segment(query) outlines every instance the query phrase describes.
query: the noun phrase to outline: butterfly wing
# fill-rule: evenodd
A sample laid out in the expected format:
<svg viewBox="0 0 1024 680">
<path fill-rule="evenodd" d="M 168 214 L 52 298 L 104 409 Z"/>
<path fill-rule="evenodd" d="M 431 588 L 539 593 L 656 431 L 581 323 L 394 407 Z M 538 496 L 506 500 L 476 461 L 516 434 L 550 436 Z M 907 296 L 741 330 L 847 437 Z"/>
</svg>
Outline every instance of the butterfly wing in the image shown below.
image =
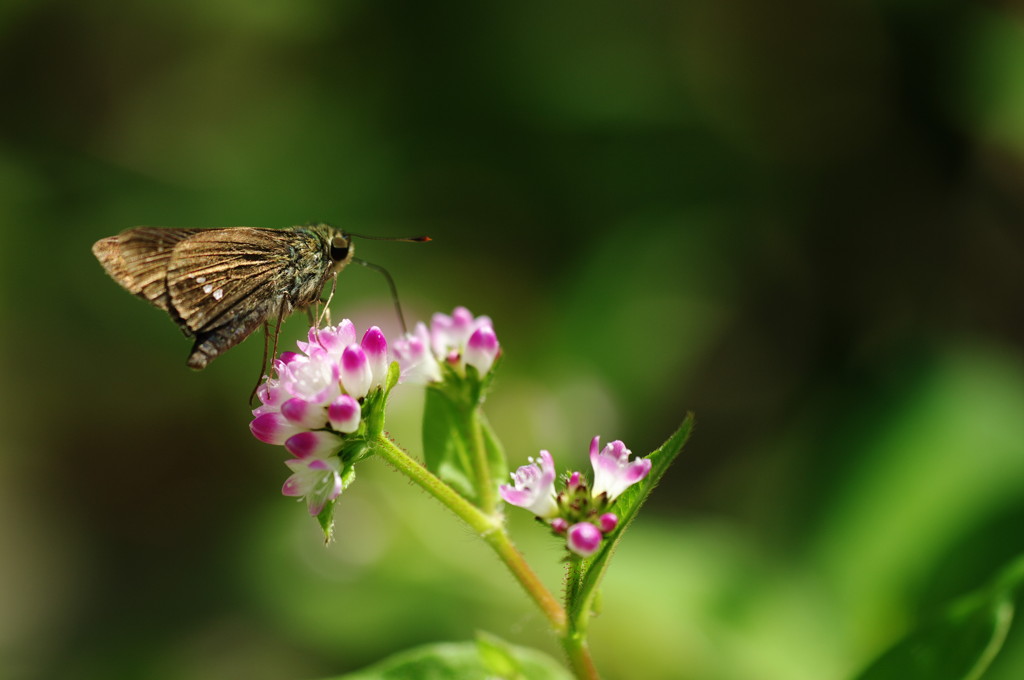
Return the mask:
<svg viewBox="0 0 1024 680">
<path fill-rule="evenodd" d="M 264 310 L 258 324 L 277 309 L 283 296 L 287 297 L 288 284 L 294 276 L 295 263 L 291 241 L 295 236 L 294 232 L 277 230 L 238 227 L 227 229 L 204 230 L 182 241 L 176 246 L 167 269 L 167 286 L 171 304 L 185 326 L 194 333 L 208 331 L 229 324 L 257 309 Z"/>
<path fill-rule="evenodd" d="M 131 293 L 174 315 L 166 284 L 167 269 L 175 247 L 184 240 L 202 231 L 198 229 L 186 229 L 138 227 L 123 231 L 117 235 L 99 240 L 93 246 L 92 251 L 106 271 L 116 282 Z"/>
</svg>

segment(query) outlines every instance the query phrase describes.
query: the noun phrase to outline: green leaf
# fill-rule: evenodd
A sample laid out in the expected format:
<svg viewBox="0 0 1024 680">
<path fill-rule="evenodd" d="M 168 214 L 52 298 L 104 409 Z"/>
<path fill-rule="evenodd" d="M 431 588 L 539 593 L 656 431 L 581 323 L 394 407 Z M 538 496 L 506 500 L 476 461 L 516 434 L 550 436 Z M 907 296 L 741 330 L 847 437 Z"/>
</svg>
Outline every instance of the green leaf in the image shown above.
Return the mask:
<svg viewBox="0 0 1024 680">
<path fill-rule="evenodd" d="M 400 378 L 400 365 L 398 361 L 392 361 L 388 368 L 387 374 L 385 380 L 384 389 L 385 393 L 389 393 L 397 384 Z"/>
<path fill-rule="evenodd" d="M 571 680 L 571 675 L 555 660 L 542 652 L 528 648 L 515 646 L 489 635 L 475 642 L 430 644 L 404 651 L 363 670 L 337 677 L 332 680 L 479 680 L 483 678 L 499 678 L 503 680 Z"/>
<path fill-rule="evenodd" d="M 1011 624 L 1015 607 L 1014 603 L 1024 585 L 1024 556 L 1020 556 L 1003 569 L 990 586 L 961 599 L 938 617 L 926 621 L 885 652 L 858 676 L 856 680 L 976 680 L 981 679 L 1001 649 Z"/>
<path fill-rule="evenodd" d="M 316 516 L 317 521 L 323 531 L 325 544 L 331 543 L 333 539 L 334 516 L 337 498 L 326 502 L 320 513 Z M 351 462 L 347 462 L 341 473 L 342 483 L 342 490 L 346 489 L 355 479 L 355 467 Z"/>
<path fill-rule="evenodd" d="M 914 631 L 887 651 L 858 676 L 856 680 L 977 680 L 981 678 L 1002 647 L 1013 617 L 1014 607 L 1007 591 L 998 591 L 995 596 L 971 598 L 936 620 L 931 621 Z"/>
<path fill-rule="evenodd" d="M 333 540 L 333 530 L 334 524 L 335 500 L 329 500 L 324 506 L 316 517 L 318 523 L 323 531 L 325 544 L 330 544 Z"/>
<path fill-rule="evenodd" d="M 694 418 L 692 413 L 688 413 L 680 427 L 662 446 L 647 456 L 652 462 L 652 469 L 646 478 L 623 493 L 609 509 L 619 517 L 619 526 L 611 538 L 604 543 L 590 560 L 581 565 L 577 571 L 578 585 L 569 584 L 568 592 L 572 594 L 569 604 L 569 616 L 578 630 L 584 630 L 596 597 L 598 588 L 609 563 L 610 558 L 626 530 L 637 514 L 643 503 L 682 450 L 693 428 Z"/>
<path fill-rule="evenodd" d="M 464 416 L 452 401 L 440 389 L 428 388 L 426 392 L 422 430 L 424 453 L 424 461 L 428 469 L 466 498 L 475 501 L 477 497 L 473 482 L 473 469 L 470 455 L 471 445 L 466 430 L 462 425 Z"/>
<path fill-rule="evenodd" d="M 502 678 L 516 678 L 521 677 L 521 665 L 515 658 L 514 653 L 509 644 L 496 636 L 481 631 L 477 633 L 476 642 L 478 654 L 489 676 L 494 676 Z"/>
</svg>

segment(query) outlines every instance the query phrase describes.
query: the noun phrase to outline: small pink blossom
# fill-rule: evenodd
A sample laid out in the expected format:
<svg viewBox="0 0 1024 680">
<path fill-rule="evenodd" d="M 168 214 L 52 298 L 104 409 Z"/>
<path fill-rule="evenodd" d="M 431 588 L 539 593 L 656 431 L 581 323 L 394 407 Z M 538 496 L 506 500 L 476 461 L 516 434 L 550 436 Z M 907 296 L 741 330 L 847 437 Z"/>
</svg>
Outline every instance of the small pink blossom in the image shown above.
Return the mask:
<svg viewBox="0 0 1024 680">
<path fill-rule="evenodd" d="M 431 318 L 431 329 L 432 347 L 435 355 L 440 358 L 444 358 L 453 352 L 460 353 L 467 343 L 472 333 L 481 325 L 491 325 L 490 319 L 486 317 L 474 318 L 472 314 L 467 308 L 460 306 L 454 309 L 451 316 L 436 312 Z"/>
<path fill-rule="evenodd" d="M 458 375 L 464 375 L 466 365 L 474 366 L 480 376 L 490 371 L 501 349 L 490 318 L 486 316 L 474 317 L 466 307 L 457 307 L 450 316 L 438 313 L 433 315 L 429 329 L 423 322 L 417 324 L 414 331 L 395 343 L 394 352 L 402 369 L 402 381 L 424 384 L 432 382 L 440 382 L 443 378 L 442 365 L 450 366 Z"/>
<path fill-rule="evenodd" d="M 254 416 L 258 416 L 264 413 L 279 411 L 280 405 L 291 396 L 286 391 L 281 385 L 278 379 L 266 378 L 262 384 L 258 387 L 256 394 L 262 405 L 253 411 Z"/>
<path fill-rule="evenodd" d="M 339 383 L 340 369 L 336 361 L 332 360 L 329 354 L 320 347 L 311 347 L 309 355 L 297 355 L 287 362 L 279 360 L 275 364 L 280 384 L 289 395 L 313 403 L 324 405 L 332 400 L 340 391 Z"/>
<path fill-rule="evenodd" d="M 615 498 L 629 486 L 641 480 L 650 472 L 652 462 L 648 459 L 629 460 L 630 452 L 621 441 L 615 441 L 599 451 L 599 438 L 595 437 L 591 443 L 591 457 L 595 473 L 592 487 L 578 470 L 561 477 L 560 490 L 555 490 L 555 470 L 553 460 L 549 452 L 541 451 L 540 461 L 530 458 L 530 465 L 520 467 L 512 476 L 515 485 L 501 485 L 498 492 L 505 501 L 529 510 L 547 522 L 554 534 L 565 537 L 567 548 L 576 555 L 589 558 L 600 549 L 604 536 L 615 531 L 619 525 L 619 518 L 615 513 L 607 512 Z"/>
<path fill-rule="evenodd" d="M 393 347 L 393 352 L 401 367 L 401 381 L 416 384 L 426 384 L 432 382 L 440 382 L 442 378 L 439 364 L 431 349 L 429 332 L 425 324 L 419 322 L 412 333 L 408 334 L 396 342 Z"/>
<path fill-rule="evenodd" d="M 341 463 L 337 457 L 323 458 L 303 458 L 286 461 L 286 465 L 292 470 L 292 474 L 285 482 L 282 488 L 282 494 L 287 496 L 302 497 L 306 499 L 308 511 L 311 516 L 316 516 L 322 511 L 326 503 L 337 498 L 342 493 Z"/>
<path fill-rule="evenodd" d="M 613 441 L 599 451 L 599 436 L 594 436 L 590 448 L 590 457 L 594 472 L 593 494 L 596 496 L 604 493 L 609 501 L 614 500 L 627 488 L 647 476 L 652 466 L 650 459 L 644 458 L 629 460 L 631 453 L 620 440 Z"/>
<path fill-rule="evenodd" d="M 344 348 L 356 341 L 356 330 L 354 324 L 349 319 L 344 319 L 336 326 L 331 326 L 323 328 L 310 328 L 308 335 L 308 342 L 298 341 L 298 345 L 300 349 L 308 354 L 311 348 L 318 347 L 323 349 L 336 361 L 341 355 Z"/>
<path fill-rule="evenodd" d="M 350 320 L 344 320 L 336 326 L 310 329 L 307 340 L 298 342 L 299 352 L 284 351 L 274 362 L 275 376 L 266 378 L 256 391 L 261 405 L 254 410 L 250 428 L 255 437 L 270 444 L 283 445 L 296 458 L 285 462 L 293 471 L 283 489 L 283 494 L 306 497 L 311 514 L 318 514 L 325 504 L 341 493 L 341 471 L 346 463 L 338 457 L 346 442 L 345 437 L 360 431 L 364 398 L 373 389 L 383 388 L 388 366 L 387 341 L 378 327 L 371 327 L 358 344 L 356 329 Z M 383 409 L 383 401 L 374 403 Z"/>
<path fill-rule="evenodd" d="M 519 467 L 511 476 L 515 485 L 500 485 L 499 490 L 500 495 L 506 502 L 526 509 L 543 518 L 549 518 L 558 514 L 558 507 L 555 499 L 554 484 L 556 475 L 551 454 L 545 450 L 541 450 L 539 461 L 530 458 L 530 464 Z"/>
</svg>

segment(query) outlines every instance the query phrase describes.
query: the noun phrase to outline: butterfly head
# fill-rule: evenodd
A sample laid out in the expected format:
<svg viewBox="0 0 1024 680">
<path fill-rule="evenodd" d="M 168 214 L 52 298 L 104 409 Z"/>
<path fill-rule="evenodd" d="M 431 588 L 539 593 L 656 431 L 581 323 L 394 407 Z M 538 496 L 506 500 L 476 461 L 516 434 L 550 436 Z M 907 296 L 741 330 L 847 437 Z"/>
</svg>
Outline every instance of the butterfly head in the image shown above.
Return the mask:
<svg viewBox="0 0 1024 680">
<path fill-rule="evenodd" d="M 309 225 L 301 229 L 305 231 L 315 233 L 321 242 L 325 253 L 330 261 L 329 273 L 338 273 L 348 264 L 352 261 L 354 254 L 354 245 L 350 234 L 327 224 L 322 224 Z"/>
<path fill-rule="evenodd" d="M 329 255 L 332 263 L 332 271 L 338 272 L 351 261 L 354 255 L 354 245 L 350 236 L 341 230 L 331 228 L 330 232 L 328 244 Z"/>
</svg>

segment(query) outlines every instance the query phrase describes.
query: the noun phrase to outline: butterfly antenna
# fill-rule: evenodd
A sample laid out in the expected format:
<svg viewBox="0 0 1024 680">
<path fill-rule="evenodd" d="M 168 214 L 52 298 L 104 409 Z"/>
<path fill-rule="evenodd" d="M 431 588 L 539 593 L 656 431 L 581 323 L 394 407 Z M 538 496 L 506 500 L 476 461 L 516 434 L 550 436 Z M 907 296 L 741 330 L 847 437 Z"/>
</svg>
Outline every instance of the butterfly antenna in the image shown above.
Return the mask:
<svg viewBox="0 0 1024 680">
<path fill-rule="evenodd" d="M 388 283 L 394 304 L 402 329 L 403 335 L 407 334 L 408 332 L 398 295 L 396 286 L 392 277 L 386 269 L 378 265 L 353 257 L 352 262 L 376 271 L 383 275 Z"/>
<path fill-rule="evenodd" d="M 432 240 L 429 236 L 405 237 L 383 237 L 358 234 L 345 231 L 348 236 L 356 237 L 361 239 L 385 241 L 408 242 L 428 242 Z"/>
</svg>

